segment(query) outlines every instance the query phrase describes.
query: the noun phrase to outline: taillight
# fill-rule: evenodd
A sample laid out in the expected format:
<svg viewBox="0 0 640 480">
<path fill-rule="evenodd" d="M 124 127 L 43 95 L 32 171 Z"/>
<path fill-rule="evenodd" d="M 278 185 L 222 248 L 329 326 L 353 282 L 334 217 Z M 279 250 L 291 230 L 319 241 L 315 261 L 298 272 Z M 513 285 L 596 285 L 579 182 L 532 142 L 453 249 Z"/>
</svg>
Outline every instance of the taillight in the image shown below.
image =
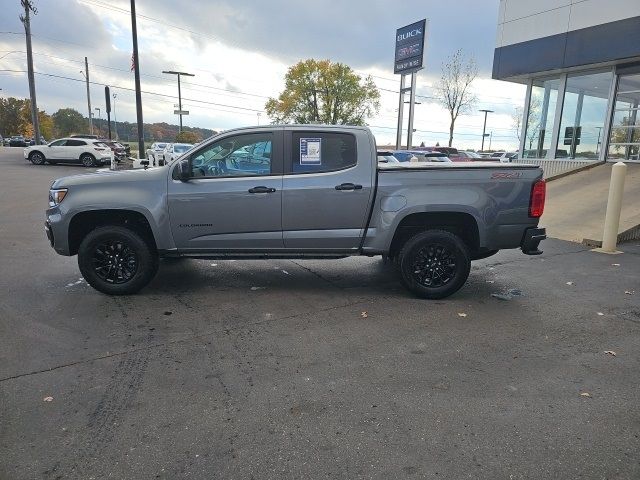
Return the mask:
<svg viewBox="0 0 640 480">
<path fill-rule="evenodd" d="M 542 216 L 544 209 L 545 200 L 546 194 L 546 182 L 543 180 L 537 180 L 533 185 L 531 192 L 530 202 L 529 209 L 529 216 L 533 218 L 538 218 Z"/>
</svg>

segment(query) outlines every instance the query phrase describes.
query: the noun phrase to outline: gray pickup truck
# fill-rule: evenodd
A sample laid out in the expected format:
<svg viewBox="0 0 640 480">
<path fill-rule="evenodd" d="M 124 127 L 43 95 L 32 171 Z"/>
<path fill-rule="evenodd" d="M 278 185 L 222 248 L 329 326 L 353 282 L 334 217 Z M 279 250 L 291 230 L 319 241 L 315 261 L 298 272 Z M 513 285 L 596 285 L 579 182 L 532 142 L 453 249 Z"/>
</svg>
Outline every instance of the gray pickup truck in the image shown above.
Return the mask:
<svg viewBox="0 0 640 480">
<path fill-rule="evenodd" d="M 58 179 L 51 185 L 45 227 L 51 245 L 60 255 L 78 255 L 79 268 L 86 281 L 102 293 L 114 295 L 135 293 L 154 279 L 161 257 L 178 257 L 232 259 L 296 258 L 333 259 L 356 255 L 388 257 L 396 265 L 402 283 L 420 298 L 443 298 L 457 291 L 466 282 L 472 260 L 488 257 L 500 249 L 521 248 L 525 254 L 539 254 L 538 245 L 547 236 L 537 224 L 544 208 L 545 186 L 539 166 L 486 163 L 419 163 L 377 164 L 375 137 L 366 127 L 347 126 L 288 125 L 245 128 L 226 131 L 202 143 L 168 165 L 150 169 L 79 175 Z"/>
</svg>

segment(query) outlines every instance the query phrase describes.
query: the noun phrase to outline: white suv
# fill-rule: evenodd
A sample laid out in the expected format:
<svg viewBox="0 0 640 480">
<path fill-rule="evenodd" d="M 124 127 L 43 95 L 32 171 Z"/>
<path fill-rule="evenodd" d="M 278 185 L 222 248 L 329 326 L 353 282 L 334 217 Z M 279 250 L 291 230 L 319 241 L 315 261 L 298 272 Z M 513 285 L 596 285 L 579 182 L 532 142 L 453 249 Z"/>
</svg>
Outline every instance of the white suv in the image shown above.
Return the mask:
<svg viewBox="0 0 640 480">
<path fill-rule="evenodd" d="M 94 139 L 78 138 L 64 138 L 55 140 L 48 144 L 31 146 L 24 149 L 24 158 L 30 161 L 35 165 L 42 165 L 46 162 L 52 165 L 59 163 L 80 163 L 86 167 L 93 167 L 100 166 L 111 161 L 113 153 L 110 147 L 106 144 Z"/>
<path fill-rule="evenodd" d="M 159 159 L 159 155 L 161 154 L 168 144 L 167 142 L 154 142 L 148 150 L 147 148 L 147 153 L 146 157 L 152 167 L 157 165 L 157 160 Z"/>
</svg>

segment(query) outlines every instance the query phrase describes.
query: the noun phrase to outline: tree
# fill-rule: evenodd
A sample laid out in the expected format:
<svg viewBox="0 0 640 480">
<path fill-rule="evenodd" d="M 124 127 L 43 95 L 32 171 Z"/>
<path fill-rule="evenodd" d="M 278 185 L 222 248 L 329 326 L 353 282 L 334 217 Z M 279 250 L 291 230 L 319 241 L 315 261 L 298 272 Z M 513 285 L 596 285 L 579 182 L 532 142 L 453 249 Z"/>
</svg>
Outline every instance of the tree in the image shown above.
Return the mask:
<svg viewBox="0 0 640 480">
<path fill-rule="evenodd" d="M 4 137 L 8 137 L 12 135 L 16 135 L 21 133 L 21 112 L 24 106 L 24 100 L 12 97 L 4 99 L 0 99 L 0 134 Z"/>
<path fill-rule="evenodd" d="M 477 98 L 471 89 L 471 85 L 478 75 L 478 69 L 474 58 L 464 59 L 461 49 L 458 49 L 443 66 L 440 80 L 436 84 L 435 89 L 439 97 L 440 102 L 448 111 L 450 115 L 449 140 L 450 148 L 452 144 L 455 123 L 459 115 L 468 113 L 476 102 Z"/>
<path fill-rule="evenodd" d="M 295 123 L 306 124 L 311 123 L 365 125 L 365 120 L 378 112 L 380 105 L 380 94 L 370 75 L 363 80 L 347 65 L 324 60 L 308 59 L 290 67 L 285 77 L 285 88 L 278 98 L 270 98 L 264 106 L 273 123 Z"/>
<path fill-rule="evenodd" d="M 512 115 L 512 127 L 514 130 L 518 139 L 519 142 L 520 140 L 521 129 L 522 123 L 522 119 L 523 111 L 521 107 L 516 107 L 513 114 Z"/>
<path fill-rule="evenodd" d="M 175 141 L 181 143 L 188 143 L 193 144 L 197 143 L 201 140 L 195 132 L 183 130 L 176 135 Z"/>
<path fill-rule="evenodd" d="M 81 113 L 71 108 L 63 108 L 65 109 L 60 109 L 52 115 L 57 135 L 61 137 L 67 136 L 74 133 L 83 133 L 86 129 L 86 120 Z"/>
</svg>

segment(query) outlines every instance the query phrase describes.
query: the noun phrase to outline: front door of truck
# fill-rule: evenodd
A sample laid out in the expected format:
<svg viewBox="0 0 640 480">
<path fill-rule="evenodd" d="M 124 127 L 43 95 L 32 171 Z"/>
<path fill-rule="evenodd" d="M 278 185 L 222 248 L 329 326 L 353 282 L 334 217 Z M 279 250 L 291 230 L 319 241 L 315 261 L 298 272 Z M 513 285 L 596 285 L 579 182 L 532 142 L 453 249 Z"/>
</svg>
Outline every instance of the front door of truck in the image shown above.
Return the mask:
<svg viewBox="0 0 640 480">
<path fill-rule="evenodd" d="M 256 129 L 245 133 L 226 136 L 199 148 L 172 167 L 174 171 L 168 181 L 169 218 L 175 243 L 179 251 L 192 254 L 219 252 L 266 251 L 278 250 L 283 248 L 281 216 L 282 180 L 282 129 Z M 181 162 L 189 161 L 191 178 L 187 181 L 181 181 L 176 174 Z"/>
</svg>

